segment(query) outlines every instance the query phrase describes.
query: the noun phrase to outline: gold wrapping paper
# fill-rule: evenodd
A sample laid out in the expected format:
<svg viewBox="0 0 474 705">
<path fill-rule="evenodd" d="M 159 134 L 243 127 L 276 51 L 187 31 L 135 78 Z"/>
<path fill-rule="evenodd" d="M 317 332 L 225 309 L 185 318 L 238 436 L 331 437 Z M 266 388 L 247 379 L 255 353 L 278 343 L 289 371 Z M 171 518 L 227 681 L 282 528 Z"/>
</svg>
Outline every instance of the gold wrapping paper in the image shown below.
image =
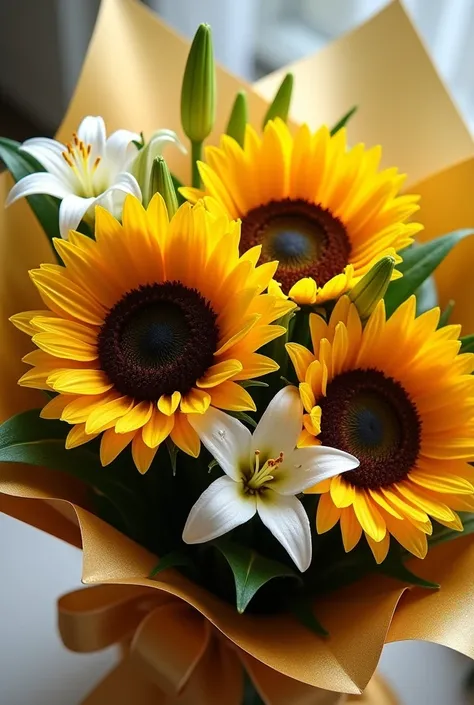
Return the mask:
<svg viewBox="0 0 474 705">
<path fill-rule="evenodd" d="M 376 667 L 385 640 L 424 639 L 447 645 L 474 658 L 474 647 L 469 614 L 474 598 L 472 583 L 474 544 L 470 536 L 433 550 L 416 570 L 443 584 L 440 593 L 428 593 L 387 579 L 371 577 L 314 604 L 318 615 L 332 636 L 321 640 L 288 616 L 270 617 L 240 616 L 229 606 L 171 570 L 154 580 L 146 578 L 157 559 L 87 511 L 84 488 L 76 481 L 45 469 L 0 465 L 0 509 L 84 549 L 84 583 L 104 583 L 153 595 L 153 600 L 190 605 L 190 613 L 203 616 L 219 645 L 224 637 L 229 651 L 245 661 L 261 686 L 266 676 L 276 698 L 286 687 L 299 689 L 301 705 L 336 703 L 339 698 L 316 690 L 359 693 L 368 683 Z M 349 128 L 350 139 L 383 144 L 385 163 L 398 165 L 409 172 L 410 191 L 422 193 L 421 221 L 427 226 L 422 237 L 429 238 L 454 228 L 474 226 L 474 201 L 471 197 L 474 171 L 473 142 L 429 60 L 400 3 L 394 2 L 374 19 L 316 55 L 294 65 L 296 84 L 293 120 L 334 123 L 355 102 L 361 107 Z M 57 138 L 66 140 L 85 114 L 102 114 L 110 131 L 123 127 L 148 133 L 163 126 L 181 133 L 179 123 L 179 91 L 188 46 L 136 0 L 103 0 L 98 23 L 76 92 Z M 29 341 L 6 321 L 11 313 L 39 306 L 26 270 L 52 258 L 45 237 L 24 201 L 0 213 L 0 337 L 0 418 L 42 403 L 41 393 L 16 386 L 22 371 L 21 356 L 28 351 Z M 450 297 L 458 301 L 453 318 L 463 323 L 466 332 L 474 331 L 474 315 L 471 305 L 474 281 L 468 274 L 474 245 L 471 237 L 452 253 L 440 269 L 438 279 L 442 306 Z M 226 121 L 235 93 L 244 83 L 218 69 L 219 115 L 211 140 L 215 142 Z M 279 75 L 260 81 L 255 90 L 248 86 L 251 120 L 259 125 Z M 128 694 L 141 705 L 146 705 L 158 687 L 151 678 L 142 678 Z M 172 169 L 182 180 L 188 180 L 188 162 L 171 147 L 166 154 Z M 136 666 L 126 659 L 118 668 L 124 684 Z M 5 174 L 0 180 L 0 201 L 4 200 L 11 183 Z M 163 703 L 186 703 L 168 694 Z M 99 686 L 107 693 L 113 674 Z M 87 705 L 108 701 L 94 697 Z"/>
</svg>

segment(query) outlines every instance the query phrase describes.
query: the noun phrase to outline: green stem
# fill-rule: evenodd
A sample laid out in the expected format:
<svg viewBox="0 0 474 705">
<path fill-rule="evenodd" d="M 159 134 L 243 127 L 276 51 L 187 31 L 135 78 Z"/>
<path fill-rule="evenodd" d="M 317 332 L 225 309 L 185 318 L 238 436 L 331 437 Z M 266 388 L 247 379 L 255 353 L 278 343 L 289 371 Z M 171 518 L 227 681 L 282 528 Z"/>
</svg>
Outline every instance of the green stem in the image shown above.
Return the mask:
<svg viewBox="0 0 474 705">
<path fill-rule="evenodd" d="M 202 153 L 202 142 L 196 142 L 192 141 L 191 144 L 192 170 L 192 184 L 194 188 L 201 188 L 201 180 L 197 163 L 201 159 Z"/>
</svg>

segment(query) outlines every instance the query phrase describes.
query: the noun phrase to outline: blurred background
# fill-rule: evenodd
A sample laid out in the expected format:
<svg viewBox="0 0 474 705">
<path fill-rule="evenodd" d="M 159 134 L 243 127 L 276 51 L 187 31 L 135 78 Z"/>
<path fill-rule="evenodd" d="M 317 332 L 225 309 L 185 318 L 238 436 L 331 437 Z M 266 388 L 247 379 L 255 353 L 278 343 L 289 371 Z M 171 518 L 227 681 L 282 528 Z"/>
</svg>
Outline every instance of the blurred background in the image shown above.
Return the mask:
<svg viewBox="0 0 474 705">
<path fill-rule="evenodd" d="M 65 652 L 54 629 L 57 595 L 79 586 L 81 555 L 77 550 L 8 517 L 0 516 L 0 537 L 18 550 L 2 551 L 2 630 L 0 634 L 0 705 L 75 705 L 115 660 L 114 652 L 83 656 Z M 100 0 L 0 0 L 0 135 L 22 140 L 37 134 L 52 135 L 59 124 L 76 83 L 99 8 Z M 213 26 L 217 58 L 226 68 L 250 81 L 313 52 L 359 24 L 387 4 L 385 0 L 165 0 L 143 0 L 183 35 L 191 37 L 200 21 Z M 474 0 L 402 0 L 438 70 L 468 124 L 474 132 Z M 401 698 L 401 705 L 465 705 L 473 701 L 466 686 L 473 668 L 468 659 L 441 647 L 416 642 L 390 645 L 384 651 L 380 667 Z M 31 591 L 19 596 L 18 585 L 24 585 L 25 568 L 32 577 Z M 18 629 L 18 619 L 29 628 Z"/>
<path fill-rule="evenodd" d="M 76 82 L 93 28 L 101 0 L 0 0 L 0 134 L 21 140 L 34 134 L 53 134 L 60 121 Z M 207 0 L 143 0 L 182 34 L 191 37 L 200 22 L 207 22 L 213 26 L 217 59 L 230 70 L 250 81 L 319 49 L 334 38 L 356 26 L 387 4 L 386 0 Z M 440 73 L 468 123 L 474 129 L 474 41 L 474 0 L 402 0 Z"/>
</svg>

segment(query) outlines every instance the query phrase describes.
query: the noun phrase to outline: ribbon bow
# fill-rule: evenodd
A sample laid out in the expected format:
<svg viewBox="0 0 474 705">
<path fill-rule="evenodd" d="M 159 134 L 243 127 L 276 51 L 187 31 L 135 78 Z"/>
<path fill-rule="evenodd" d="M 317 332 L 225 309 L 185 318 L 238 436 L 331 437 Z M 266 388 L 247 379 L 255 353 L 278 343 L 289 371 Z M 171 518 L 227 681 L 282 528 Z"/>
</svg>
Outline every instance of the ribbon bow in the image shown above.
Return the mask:
<svg viewBox="0 0 474 705">
<path fill-rule="evenodd" d="M 223 705 L 241 705 L 244 697 L 244 668 L 266 705 L 341 705 L 344 696 L 314 687 L 288 677 L 266 666 L 232 643 L 196 610 L 185 602 L 153 588 L 115 584 L 94 586 L 72 592 L 60 598 L 58 605 L 59 628 L 65 647 L 77 652 L 92 652 L 116 644 L 126 645 L 122 662 L 105 677 L 81 705 L 129 705 L 132 701 L 138 705 Z"/>
</svg>

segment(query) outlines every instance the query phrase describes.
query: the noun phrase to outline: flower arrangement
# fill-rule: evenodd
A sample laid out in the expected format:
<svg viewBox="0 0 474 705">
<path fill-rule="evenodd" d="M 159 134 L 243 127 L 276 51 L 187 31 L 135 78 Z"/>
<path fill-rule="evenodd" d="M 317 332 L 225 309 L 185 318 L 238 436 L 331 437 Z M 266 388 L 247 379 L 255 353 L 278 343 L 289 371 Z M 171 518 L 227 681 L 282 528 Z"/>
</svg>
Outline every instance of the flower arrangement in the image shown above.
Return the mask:
<svg viewBox="0 0 474 705">
<path fill-rule="evenodd" d="M 66 646 L 88 652 L 121 641 L 125 660 L 86 702 L 246 703 L 337 703 L 341 693 L 360 693 L 373 673 L 397 604 L 408 587 L 401 618 L 392 620 L 393 638 L 417 638 L 451 617 L 448 603 L 467 575 L 473 549 L 468 536 L 474 529 L 474 342 L 457 323 L 452 303 L 442 309 L 424 295 L 434 273 L 456 244 L 467 241 L 472 230 L 456 230 L 420 244 L 419 197 L 401 191 L 404 179 L 397 169 L 380 167 L 381 148 L 348 143 L 346 130 L 356 110 L 351 109 L 333 127 L 290 124 L 288 119 L 294 81 L 287 73 L 267 109 L 261 127 L 249 121 L 246 93 L 237 92 L 224 133 L 203 148 L 216 123 L 216 79 L 210 27 L 202 25 L 195 35 L 182 77 L 181 126 L 186 142 L 171 122 L 150 136 L 120 128 L 107 137 L 103 117 L 84 116 L 68 143 L 38 137 L 21 144 L 0 140 L 0 154 L 16 182 L 5 201 L 8 207 L 25 196 L 54 251 L 56 262 L 38 263 L 28 272 L 42 304 L 11 316 L 11 324 L 32 339 L 19 386 L 38 391 L 37 406 L 7 417 L 0 428 L 2 508 L 85 548 L 84 582 L 96 585 L 60 598 L 59 625 Z M 190 160 L 191 184 L 169 169 L 173 156 Z M 364 654 L 354 644 L 347 624 L 355 616 Z M 438 602 L 436 611 L 420 599 L 421 588 Z M 125 2 L 139 27 L 143 10 Z M 457 562 L 455 580 L 442 566 Z"/>
</svg>

